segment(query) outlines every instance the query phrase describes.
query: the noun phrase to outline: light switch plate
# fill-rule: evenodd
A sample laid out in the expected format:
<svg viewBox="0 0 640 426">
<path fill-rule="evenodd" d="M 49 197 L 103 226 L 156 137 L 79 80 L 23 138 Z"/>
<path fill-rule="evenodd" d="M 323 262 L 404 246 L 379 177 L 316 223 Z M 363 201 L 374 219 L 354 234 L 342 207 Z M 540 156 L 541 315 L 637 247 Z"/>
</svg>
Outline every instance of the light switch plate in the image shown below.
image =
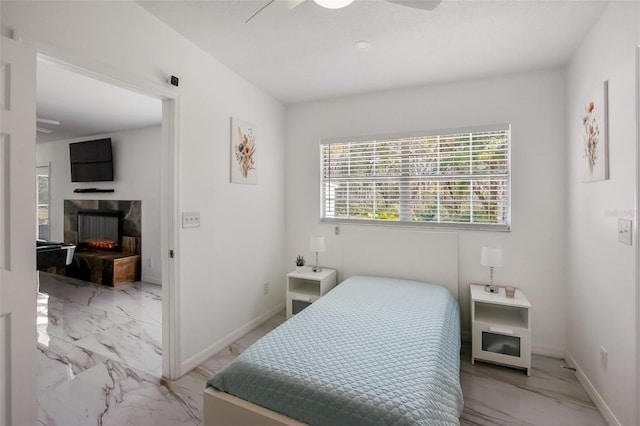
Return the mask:
<svg viewBox="0 0 640 426">
<path fill-rule="evenodd" d="M 199 227 L 200 225 L 200 216 L 199 212 L 183 212 L 182 215 L 182 228 L 188 228 Z"/>
<path fill-rule="evenodd" d="M 618 218 L 618 241 L 623 244 L 632 245 L 632 220 L 628 219 Z"/>
</svg>

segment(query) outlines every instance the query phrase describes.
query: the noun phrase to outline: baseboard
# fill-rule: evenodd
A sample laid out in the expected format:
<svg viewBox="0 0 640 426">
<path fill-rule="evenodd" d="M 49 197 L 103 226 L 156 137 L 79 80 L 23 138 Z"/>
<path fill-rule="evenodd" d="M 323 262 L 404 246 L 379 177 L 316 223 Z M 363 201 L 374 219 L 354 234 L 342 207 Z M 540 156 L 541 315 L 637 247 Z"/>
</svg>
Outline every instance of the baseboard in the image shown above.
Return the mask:
<svg viewBox="0 0 640 426">
<path fill-rule="evenodd" d="M 264 323 L 270 318 L 285 309 L 285 303 L 281 303 L 248 323 L 227 335 L 187 360 L 183 361 L 182 366 L 182 371 L 186 373 L 192 370 L 214 355 L 227 347 L 232 343 L 252 330 Z"/>
<path fill-rule="evenodd" d="M 142 275 L 141 277 L 141 281 L 144 282 L 158 285 L 162 285 L 162 281 L 160 277 L 149 275 Z"/>
<path fill-rule="evenodd" d="M 609 426 L 621 426 L 621 424 L 607 405 L 604 400 L 595 388 L 568 350 L 565 353 L 565 359 L 570 366 L 576 369 L 576 375 L 579 381 L 602 415 Z"/>
<path fill-rule="evenodd" d="M 532 354 L 562 359 L 565 357 L 565 351 L 547 347 L 539 346 L 532 346 L 531 350 Z"/>
</svg>

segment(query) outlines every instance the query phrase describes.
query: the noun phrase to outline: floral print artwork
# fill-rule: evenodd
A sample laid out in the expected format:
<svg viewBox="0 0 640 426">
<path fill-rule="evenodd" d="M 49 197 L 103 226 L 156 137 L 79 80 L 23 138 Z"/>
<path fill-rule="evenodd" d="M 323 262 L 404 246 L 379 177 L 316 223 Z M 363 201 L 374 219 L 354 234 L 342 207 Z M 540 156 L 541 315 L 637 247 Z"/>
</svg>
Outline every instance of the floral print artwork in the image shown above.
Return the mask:
<svg viewBox="0 0 640 426">
<path fill-rule="evenodd" d="M 231 183 L 238 183 L 257 184 L 256 156 L 256 136 L 254 132 L 254 126 L 234 118 L 231 118 L 231 147 L 232 151 L 231 158 Z"/>
<path fill-rule="evenodd" d="M 586 159 L 589 172 L 592 176 L 595 164 L 598 157 L 598 144 L 600 140 L 600 130 L 598 124 L 598 111 L 595 107 L 595 103 L 592 101 L 585 106 L 585 113 L 583 118 L 584 134 L 584 158 Z"/>
<path fill-rule="evenodd" d="M 243 133 L 243 130 L 238 125 L 237 129 L 240 141 L 240 142 L 236 148 L 236 159 L 242 175 L 246 179 L 250 170 L 255 169 L 255 162 L 253 156 L 255 152 L 255 136 L 250 128 L 247 133 Z"/>
<path fill-rule="evenodd" d="M 582 140 L 583 138 L 582 156 L 586 162 L 586 166 L 584 174 L 584 181 L 598 181 L 608 179 L 608 172 L 607 119 L 607 104 L 608 82 L 605 81 L 603 86 L 601 86 L 590 95 L 583 105 L 582 118 Z"/>
</svg>

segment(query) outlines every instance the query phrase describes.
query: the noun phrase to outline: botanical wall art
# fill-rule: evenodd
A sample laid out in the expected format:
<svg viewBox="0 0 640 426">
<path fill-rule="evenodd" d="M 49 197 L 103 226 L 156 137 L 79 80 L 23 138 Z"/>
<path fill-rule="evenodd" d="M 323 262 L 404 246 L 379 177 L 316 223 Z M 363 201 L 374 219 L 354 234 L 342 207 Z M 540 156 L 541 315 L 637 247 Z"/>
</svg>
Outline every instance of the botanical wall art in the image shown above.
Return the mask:
<svg viewBox="0 0 640 426">
<path fill-rule="evenodd" d="M 608 82 L 606 81 L 589 95 L 585 100 L 582 112 L 582 123 L 584 170 L 584 182 L 605 180 L 609 178 L 608 161 L 608 86 Z"/>
<path fill-rule="evenodd" d="M 255 126 L 241 120 L 231 117 L 231 183 L 257 184 L 257 168 L 256 139 Z"/>
</svg>

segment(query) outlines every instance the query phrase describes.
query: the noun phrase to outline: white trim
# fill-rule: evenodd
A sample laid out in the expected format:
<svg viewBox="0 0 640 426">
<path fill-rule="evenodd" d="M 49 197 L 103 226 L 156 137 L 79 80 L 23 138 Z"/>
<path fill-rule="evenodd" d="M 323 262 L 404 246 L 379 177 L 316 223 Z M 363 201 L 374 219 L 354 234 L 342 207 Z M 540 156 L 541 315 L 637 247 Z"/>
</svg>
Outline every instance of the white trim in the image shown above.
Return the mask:
<svg viewBox="0 0 640 426">
<path fill-rule="evenodd" d="M 541 346 L 537 346 L 532 345 L 531 350 L 532 354 L 549 357 L 554 358 L 563 359 L 565 356 L 565 352 L 556 348 L 552 348 Z"/>
<path fill-rule="evenodd" d="M 162 284 L 162 280 L 159 276 L 143 275 L 145 274 L 141 275 L 141 281 L 147 283 L 161 286 Z"/>
<path fill-rule="evenodd" d="M 470 223 L 440 222 L 421 222 L 399 221 L 388 221 L 380 220 L 358 219 L 334 218 L 322 218 L 321 216 L 319 223 L 331 225 L 356 226 L 388 227 L 396 229 L 401 228 L 416 230 L 416 228 L 421 228 L 426 231 L 444 232 L 447 231 L 482 231 L 507 232 L 511 232 L 511 224 L 492 224 Z"/>
<path fill-rule="evenodd" d="M 640 43 L 636 47 L 636 64 L 635 68 L 636 74 L 636 91 L 635 95 L 636 115 L 636 162 L 635 166 L 636 172 L 635 205 L 635 225 L 632 230 L 632 235 L 635 253 L 634 261 L 635 265 L 636 291 L 636 363 L 637 367 L 636 372 L 636 384 L 635 388 L 638 401 L 636 401 L 636 422 L 640 424 L 640 249 L 638 243 L 640 219 L 639 205 L 640 191 L 640 126 Z"/>
<path fill-rule="evenodd" d="M 235 341 L 249 332 L 266 322 L 267 320 L 285 309 L 285 303 L 281 303 L 273 308 L 227 335 L 190 358 L 186 360 L 182 363 L 182 370 L 186 372 L 195 368 L 210 358 L 214 355 L 227 347 Z"/>
<path fill-rule="evenodd" d="M 54 63 L 76 73 L 130 90 L 140 93 L 160 97 L 173 98 L 177 98 L 178 93 L 174 86 L 167 85 L 161 85 L 154 81 L 134 75 L 115 67 L 110 63 L 103 62 L 59 47 L 37 39 L 29 34 L 19 32 L 15 32 L 23 43 L 32 46 L 38 53 Z"/>
<path fill-rule="evenodd" d="M 617 419 L 604 400 L 590 381 L 581 368 L 577 363 L 569 351 L 567 350 L 565 354 L 565 359 L 570 367 L 576 368 L 576 376 L 587 393 L 590 397 L 609 426 L 623 426 Z"/>
<path fill-rule="evenodd" d="M 162 333 L 163 349 L 162 365 L 163 375 L 169 379 L 177 379 L 184 374 L 180 367 L 182 361 L 180 349 L 180 313 L 179 264 L 176 257 L 170 258 L 169 251 L 179 252 L 179 241 L 176 237 L 176 230 L 180 229 L 178 221 L 180 217 L 178 192 L 179 154 L 178 144 L 179 138 L 179 121 L 180 99 L 176 98 L 166 98 L 163 102 L 163 121 L 162 132 L 163 150 L 161 156 L 161 168 L 167 171 L 162 173 L 160 209 L 161 213 L 161 228 L 166 231 L 161 233 L 162 285 Z"/>
</svg>

